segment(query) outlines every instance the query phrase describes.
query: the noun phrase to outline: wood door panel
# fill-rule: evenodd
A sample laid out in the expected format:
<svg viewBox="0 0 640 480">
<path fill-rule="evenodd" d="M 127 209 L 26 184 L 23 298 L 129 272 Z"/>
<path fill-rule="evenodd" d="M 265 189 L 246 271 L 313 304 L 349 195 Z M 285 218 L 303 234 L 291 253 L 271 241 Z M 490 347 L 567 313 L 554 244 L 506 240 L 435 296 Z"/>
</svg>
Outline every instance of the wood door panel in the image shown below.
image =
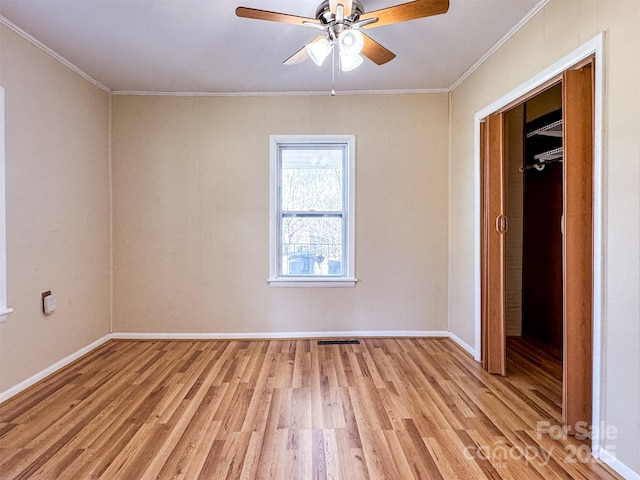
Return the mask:
<svg viewBox="0 0 640 480">
<path fill-rule="evenodd" d="M 564 301 L 564 323 L 563 402 L 563 422 L 573 429 L 578 421 L 590 425 L 592 414 L 592 346 L 593 264 L 593 210 L 592 206 L 593 156 L 593 75 L 591 64 L 577 70 L 568 70 L 563 75 L 564 143 L 564 215 L 565 229 L 563 249 L 565 294 Z"/>
<path fill-rule="evenodd" d="M 486 241 L 486 307 L 485 311 L 487 331 L 486 354 L 486 367 L 489 373 L 506 374 L 505 311 L 505 237 L 503 219 L 506 219 L 506 174 L 506 133 L 503 114 L 495 114 L 488 117 L 486 123 L 486 156 L 484 180 L 485 203 L 484 207 L 486 215 L 483 223 Z"/>
</svg>

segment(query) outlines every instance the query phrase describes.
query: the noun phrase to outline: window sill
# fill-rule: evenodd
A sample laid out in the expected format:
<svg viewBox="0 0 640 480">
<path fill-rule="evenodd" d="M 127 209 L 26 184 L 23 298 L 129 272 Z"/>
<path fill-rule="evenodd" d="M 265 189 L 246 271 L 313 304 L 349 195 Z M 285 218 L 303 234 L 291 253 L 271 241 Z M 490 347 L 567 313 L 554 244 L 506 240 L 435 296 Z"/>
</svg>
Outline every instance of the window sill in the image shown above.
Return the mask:
<svg viewBox="0 0 640 480">
<path fill-rule="evenodd" d="M 353 278 L 345 278 L 311 277 L 280 277 L 268 279 L 268 282 L 271 287 L 300 287 L 304 288 L 311 287 L 329 288 L 342 287 L 355 287 L 357 279 Z"/>
<path fill-rule="evenodd" d="M 0 323 L 4 323 L 7 319 L 8 315 L 13 312 L 13 309 L 11 308 L 3 307 L 5 308 L 0 308 Z"/>
</svg>

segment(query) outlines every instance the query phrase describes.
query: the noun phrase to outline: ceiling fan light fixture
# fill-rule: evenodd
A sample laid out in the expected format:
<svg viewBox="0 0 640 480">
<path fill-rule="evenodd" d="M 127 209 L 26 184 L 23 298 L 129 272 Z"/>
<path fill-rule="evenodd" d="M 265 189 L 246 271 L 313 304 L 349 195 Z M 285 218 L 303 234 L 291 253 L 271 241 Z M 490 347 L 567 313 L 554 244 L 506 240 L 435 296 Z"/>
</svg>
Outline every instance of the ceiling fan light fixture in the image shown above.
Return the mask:
<svg viewBox="0 0 640 480">
<path fill-rule="evenodd" d="M 306 45 L 306 50 L 313 62 L 320 67 L 329 54 L 331 52 L 332 44 L 327 38 L 321 38 L 317 40 Z"/>
<path fill-rule="evenodd" d="M 378 65 L 382 65 L 392 60 L 396 55 L 369 37 L 360 32 L 360 28 L 373 25 L 378 27 L 443 14 L 449 10 L 450 0 L 416 0 L 408 1 L 366 13 L 360 0 L 322 0 L 317 8 L 315 18 L 305 17 L 290 14 L 245 7 L 236 7 L 236 16 L 246 18 L 310 27 L 322 30 L 324 34 L 303 47 L 283 62 L 286 65 L 294 65 L 302 62 L 310 57 L 319 67 L 331 52 L 340 54 L 343 72 L 357 67 L 362 61 L 361 53 Z M 350 54 L 354 58 L 347 58 Z"/>
<path fill-rule="evenodd" d="M 362 64 L 363 60 L 362 56 L 358 54 L 344 54 L 341 50 L 340 55 L 340 67 L 343 72 L 347 72 L 355 69 Z"/>
<path fill-rule="evenodd" d="M 338 42 L 341 54 L 350 55 L 359 55 L 364 46 L 364 39 L 363 34 L 359 31 L 354 29 L 348 28 L 339 33 Z"/>
</svg>

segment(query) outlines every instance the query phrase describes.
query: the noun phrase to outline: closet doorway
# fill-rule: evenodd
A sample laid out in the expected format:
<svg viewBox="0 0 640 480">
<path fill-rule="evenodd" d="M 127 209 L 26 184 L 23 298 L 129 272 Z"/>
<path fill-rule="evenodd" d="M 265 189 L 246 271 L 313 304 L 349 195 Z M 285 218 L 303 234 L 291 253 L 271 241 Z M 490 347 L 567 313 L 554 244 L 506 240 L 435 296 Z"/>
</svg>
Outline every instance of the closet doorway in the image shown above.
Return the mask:
<svg viewBox="0 0 640 480">
<path fill-rule="evenodd" d="M 564 72 L 533 92 L 484 119 L 480 124 L 481 154 L 481 356 L 484 367 L 491 373 L 506 375 L 506 335 L 520 336 L 563 362 L 563 385 L 562 406 L 563 422 L 572 433 L 579 433 L 592 424 L 592 316 L 593 294 L 593 138 L 594 60 L 590 58 Z"/>
</svg>

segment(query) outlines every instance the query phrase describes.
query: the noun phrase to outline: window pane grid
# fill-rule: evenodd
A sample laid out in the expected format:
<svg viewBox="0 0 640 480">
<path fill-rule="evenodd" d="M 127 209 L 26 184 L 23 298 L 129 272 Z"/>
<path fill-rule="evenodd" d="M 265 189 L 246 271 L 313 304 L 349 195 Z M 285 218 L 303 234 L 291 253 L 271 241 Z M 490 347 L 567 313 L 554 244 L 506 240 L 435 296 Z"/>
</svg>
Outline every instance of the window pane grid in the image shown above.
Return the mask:
<svg viewBox="0 0 640 480">
<path fill-rule="evenodd" d="M 343 212 L 318 212 L 314 211 L 312 212 L 282 212 L 281 216 L 284 218 L 319 218 L 323 217 L 327 218 L 334 217 L 343 217 Z"/>
</svg>

